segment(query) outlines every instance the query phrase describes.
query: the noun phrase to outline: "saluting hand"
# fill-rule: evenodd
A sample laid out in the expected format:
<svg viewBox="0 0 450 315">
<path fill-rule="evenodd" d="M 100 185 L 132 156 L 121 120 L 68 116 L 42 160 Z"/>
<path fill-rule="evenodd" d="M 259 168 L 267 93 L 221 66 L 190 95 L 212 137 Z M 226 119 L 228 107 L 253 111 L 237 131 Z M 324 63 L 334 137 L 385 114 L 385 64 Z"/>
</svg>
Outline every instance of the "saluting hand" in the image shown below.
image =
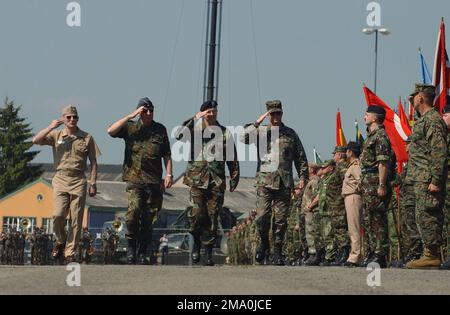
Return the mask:
<svg viewBox="0 0 450 315">
<path fill-rule="evenodd" d="M 49 128 L 53 129 L 52 130 L 57 128 L 65 122 L 61 119 L 63 118 L 59 118 L 59 119 L 54 120 L 50 123 Z"/>
<path fill-rule="evenodd" d="M 270 111 L 268 111 L 262 115 L 258 118 L 256 122 L 259 124 L 263 122 L 265 119 L 270 113 Z"/>
<path fill-rule="evenodd" d="M 211 108 L 209 109 L 208 109 L 204 111 L 199 112 L 195 115 L 195 119 L 199 119 L 204 116 L 213 111 L 213 109 Z"/>
<path fill-rule="evenodd" d="M 143 106 L 141 106 L 129 115 L 129 119 L 133 119 L 138 116 L 142 113 L 146 111 L 147 109 Z"/>
</svg>

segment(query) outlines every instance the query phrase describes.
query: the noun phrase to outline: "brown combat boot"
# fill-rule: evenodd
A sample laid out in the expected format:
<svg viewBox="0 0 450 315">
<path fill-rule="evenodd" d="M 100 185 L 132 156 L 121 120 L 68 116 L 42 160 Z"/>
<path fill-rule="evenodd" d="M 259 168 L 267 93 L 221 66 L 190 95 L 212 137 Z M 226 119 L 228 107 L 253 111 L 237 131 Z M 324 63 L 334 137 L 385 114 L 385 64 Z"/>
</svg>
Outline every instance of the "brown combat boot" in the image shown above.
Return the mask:
<svg viewBox="0 0 450 315">
<path fill-rule="evenodd" d="M 406 264 L 406 268 L 411 269 L 418 269 L 439 268 L 440 264 L 441 264 L 441 260 L 437 246 L 432 246 L 434 247 L 425 247 L 424 251 L 421 258 L 416 260 L 411 261 Z"/>
</svg>

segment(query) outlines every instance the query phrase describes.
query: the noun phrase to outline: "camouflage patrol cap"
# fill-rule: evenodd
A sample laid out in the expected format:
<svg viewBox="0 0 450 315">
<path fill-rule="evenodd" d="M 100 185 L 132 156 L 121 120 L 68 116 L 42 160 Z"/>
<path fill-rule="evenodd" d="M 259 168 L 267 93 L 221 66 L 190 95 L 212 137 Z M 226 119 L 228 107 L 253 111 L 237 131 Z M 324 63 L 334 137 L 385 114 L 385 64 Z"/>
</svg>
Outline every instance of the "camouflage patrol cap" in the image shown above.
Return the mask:
<svg viewBox="0 0 450 315">
<path fill-rule="evenodd" d="M 78 113 L 76 107 L 71 105 L 68 105 L 62 109 L 62 115 L 65 116 L 71 115 L 78 116 Z"/>
<path fill-rule="evenodd" d="M 277 100 L 272 100 L 274 101 L 267 101 L 266 104 L 266 108 L 270 113 L 279 112 L 283 113 L 282 106 L 282 105 L 281 101 Z"/>
<path fill-rule="evenodd" d="M 308 163 L 308 167 L 313 169 L 316 170 L 320 169 L 321 166 L 319 164 L 313 163 Z"/>
<path fill-rule="evenodd" d="M 336 164 L 334 160 L 328 160 L 324 162 L 323 162 L 321 166 L 321 168 L 326 168 L 330 166 L 335 166 Z"/>
<path fill-rule="evenodd" d="M 332 153 L 334 154 L 339 152 L 340 153 L 345 153 L 347 149 L 347 147 L 343 146 L 336 146 L 333 152 Z"/>
<path fill-rule="evenodd" d="M 416 82 L 414 91 L 410 94 L 410 98 L 415 96 L 416 95 L 421 92 L 423 92 L 428 95 L 434 95 L 436 92 L 436 87 L 433 85 L 417 83 Z"/>
</svg>

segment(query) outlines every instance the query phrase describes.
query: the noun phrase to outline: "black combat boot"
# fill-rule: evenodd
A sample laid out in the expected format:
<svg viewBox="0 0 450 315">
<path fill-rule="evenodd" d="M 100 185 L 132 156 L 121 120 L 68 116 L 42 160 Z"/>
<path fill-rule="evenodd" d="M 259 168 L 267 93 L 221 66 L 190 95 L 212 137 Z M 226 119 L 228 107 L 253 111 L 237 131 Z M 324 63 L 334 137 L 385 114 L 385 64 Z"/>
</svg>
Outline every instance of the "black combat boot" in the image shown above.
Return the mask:
<svg viewBox="0 0 450 315">
<path fill-rule="evenodd" d="M 201 242 L 200 237 L 199 235 L 193 235 L 194 241 L 194 242 L 191 254 L 192 262 L 195 263 L 199 263 L 200 261 Z"/>
<path fill-rule="evenodd" d="M 386 257 L 385 255 L 375 254 L 373 258 L 368 264 L 369 265 L 373 263 L 379 264 L 380 268 L 387 268 L 387 264 Z"/>
<path fill-rule="evenodd" d="M 443 270 L 450 270 L 450 254 L 446 261 L 441 264 L 440 269 Z"/>
<path fill-rule="evenodd" d="M 367 267 L 368 263 L 370 263 L 373 258 L 374 258 L 374 254 L 373 252 L 369 252 L 364 258 L 362 263 L 362 267 Z"/>
<path fill-rule="evenodd" d="M 128 239 L 127 256 L 127 264 L 136 264 L 136 239 Z"/>
<path fill-rule="evenodd" d="M 285 264 L 282 254 L 282 243 L 277 243 L 276 245 L 275 243 L 274 250 L 273 265 L 282 266 L 286 265 Z"/>
<path fill-rule="evenodd" d="M 263 264 L 263 263 L 265 260 L 266 256 L 266 252 L 269 247 L 268 245 L 268 241 L 266 240 L 261 240 L 256 250 L 255 259 L 259 264 Z"/>
<path fill-rule="evenodd" d="M 150 265 L 150 262 L 148 258 L 147 257 L 147 243 L 145 242 L 140 242 L 139 246 L 138 257 L 138 264 L 141 265 Z"/>
<path fill-rule="evenodd" d="M 213 260 L 213 245 L 208 245 L 206 246 L 205 247 L 205 251 L 206 257 L 205 266 L 214 266 L 215 264 Z"/>
<path fill-rule="evenodd" d="M 324 259 L 325 251 L 324 249 L 319 249 L 321 250 L 316 251 L 316 254 L 312 254 L 305 263 L 306 266 L 319 266 L 319 265 L 322 261 Z"/>
<path fill-rule="evenodd" d="M 346 262 L 348 258 L 350 250 L 348 246 L 344 246 L 340 251 L 338 256 L 335 261 L 334 260 L 331 264 L 331 266 L 343 266 Z"/>
</svg>

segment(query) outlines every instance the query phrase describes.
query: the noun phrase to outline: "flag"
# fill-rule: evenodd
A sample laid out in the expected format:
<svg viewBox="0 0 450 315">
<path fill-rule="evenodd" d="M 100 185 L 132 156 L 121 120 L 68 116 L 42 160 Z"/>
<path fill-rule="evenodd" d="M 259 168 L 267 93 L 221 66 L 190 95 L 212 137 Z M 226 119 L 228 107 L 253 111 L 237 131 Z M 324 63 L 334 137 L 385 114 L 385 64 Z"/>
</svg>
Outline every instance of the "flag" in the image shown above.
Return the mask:
<svg viewBox="0 0 450 315">
<path fill-rule="evenodd" d="M 404 125 L 398 115 L 376 95 L 368 88 L 365 85 L 363 89 L 366 97 L 367 106 L 373 105 L 380 106 L 384 108 L 386 112 L 386 117 L 384 123 L 385 128 L 388 136 L 390 140 L 392 148 L 395 154 L 397 162 L 399 167 L 397 169 L 399 172 L 401 169 L 402 163 L 406 163 L 408 159 L 405 142 L 404 142 L 411 133 L 408 125 Z"/>
<path fill-rule="evenodd" d="M 448 57 L 445 46 L 445 26 L 443 18 L 442 18 L 437 44 L 435 58 L 434 70 L 433 79 L 433 83 L 436 87 L 436 96 L 434 104 L 441 114 L 444 107 L 447 103 L 447 98 L 449 94 L 450 84 L 450 65 Z"/>
<path fill-rule="evenodd" d="M 341 124 L 341 119 L 340 112 L 339 109 L 337 113 L 336 128 L 336 146 L 346 146 L 347 144 L 346 138 L 345 138 Z"/>
<path fill-rule="evenodd" d="M 409 135 L 411 133 L 411 129 L 410 124 L 403 107 L 401 100 L 401 98 L 399 98 L 398 109 L 398 116 L 399 116 L 402 127 L 405 127 L 409 131 Z"/>
<path fill-rule="evenodd" d="M 320 154 L 319 155 L 314 147 L 313 151 L 314 149 L 314 162 L 315 164 L 319 164 L 323 163 L 321 159 Z"/>
<path fill-rule="evenodd" d="M 414 126 L 414 120 L 415 122 L 414 117 L 415 119 L 414 114 L 415 111 L 412 104 L 410 103 L 412 102 L 408 102 L 409 106 L 409 124 L 412 129 L 413 124 Z"/>
<path fill-rule="evenodd" d="M 421 81 L 424 84 L 432 84 L 432 79 L 425 61 L 424 57 L 420 48 L 419 49 L 419 61 L 420 65 Z"/>
<path fill-rule="evenodd" d="M 362 136 L 358 126 L 358 123 L 355 119 L 356 135 L 356 142 L 360 143 L 360 144 L 362 148 L 363 142 L 364 144 L 364 140 L 363 136 Z"/>
</svg>

